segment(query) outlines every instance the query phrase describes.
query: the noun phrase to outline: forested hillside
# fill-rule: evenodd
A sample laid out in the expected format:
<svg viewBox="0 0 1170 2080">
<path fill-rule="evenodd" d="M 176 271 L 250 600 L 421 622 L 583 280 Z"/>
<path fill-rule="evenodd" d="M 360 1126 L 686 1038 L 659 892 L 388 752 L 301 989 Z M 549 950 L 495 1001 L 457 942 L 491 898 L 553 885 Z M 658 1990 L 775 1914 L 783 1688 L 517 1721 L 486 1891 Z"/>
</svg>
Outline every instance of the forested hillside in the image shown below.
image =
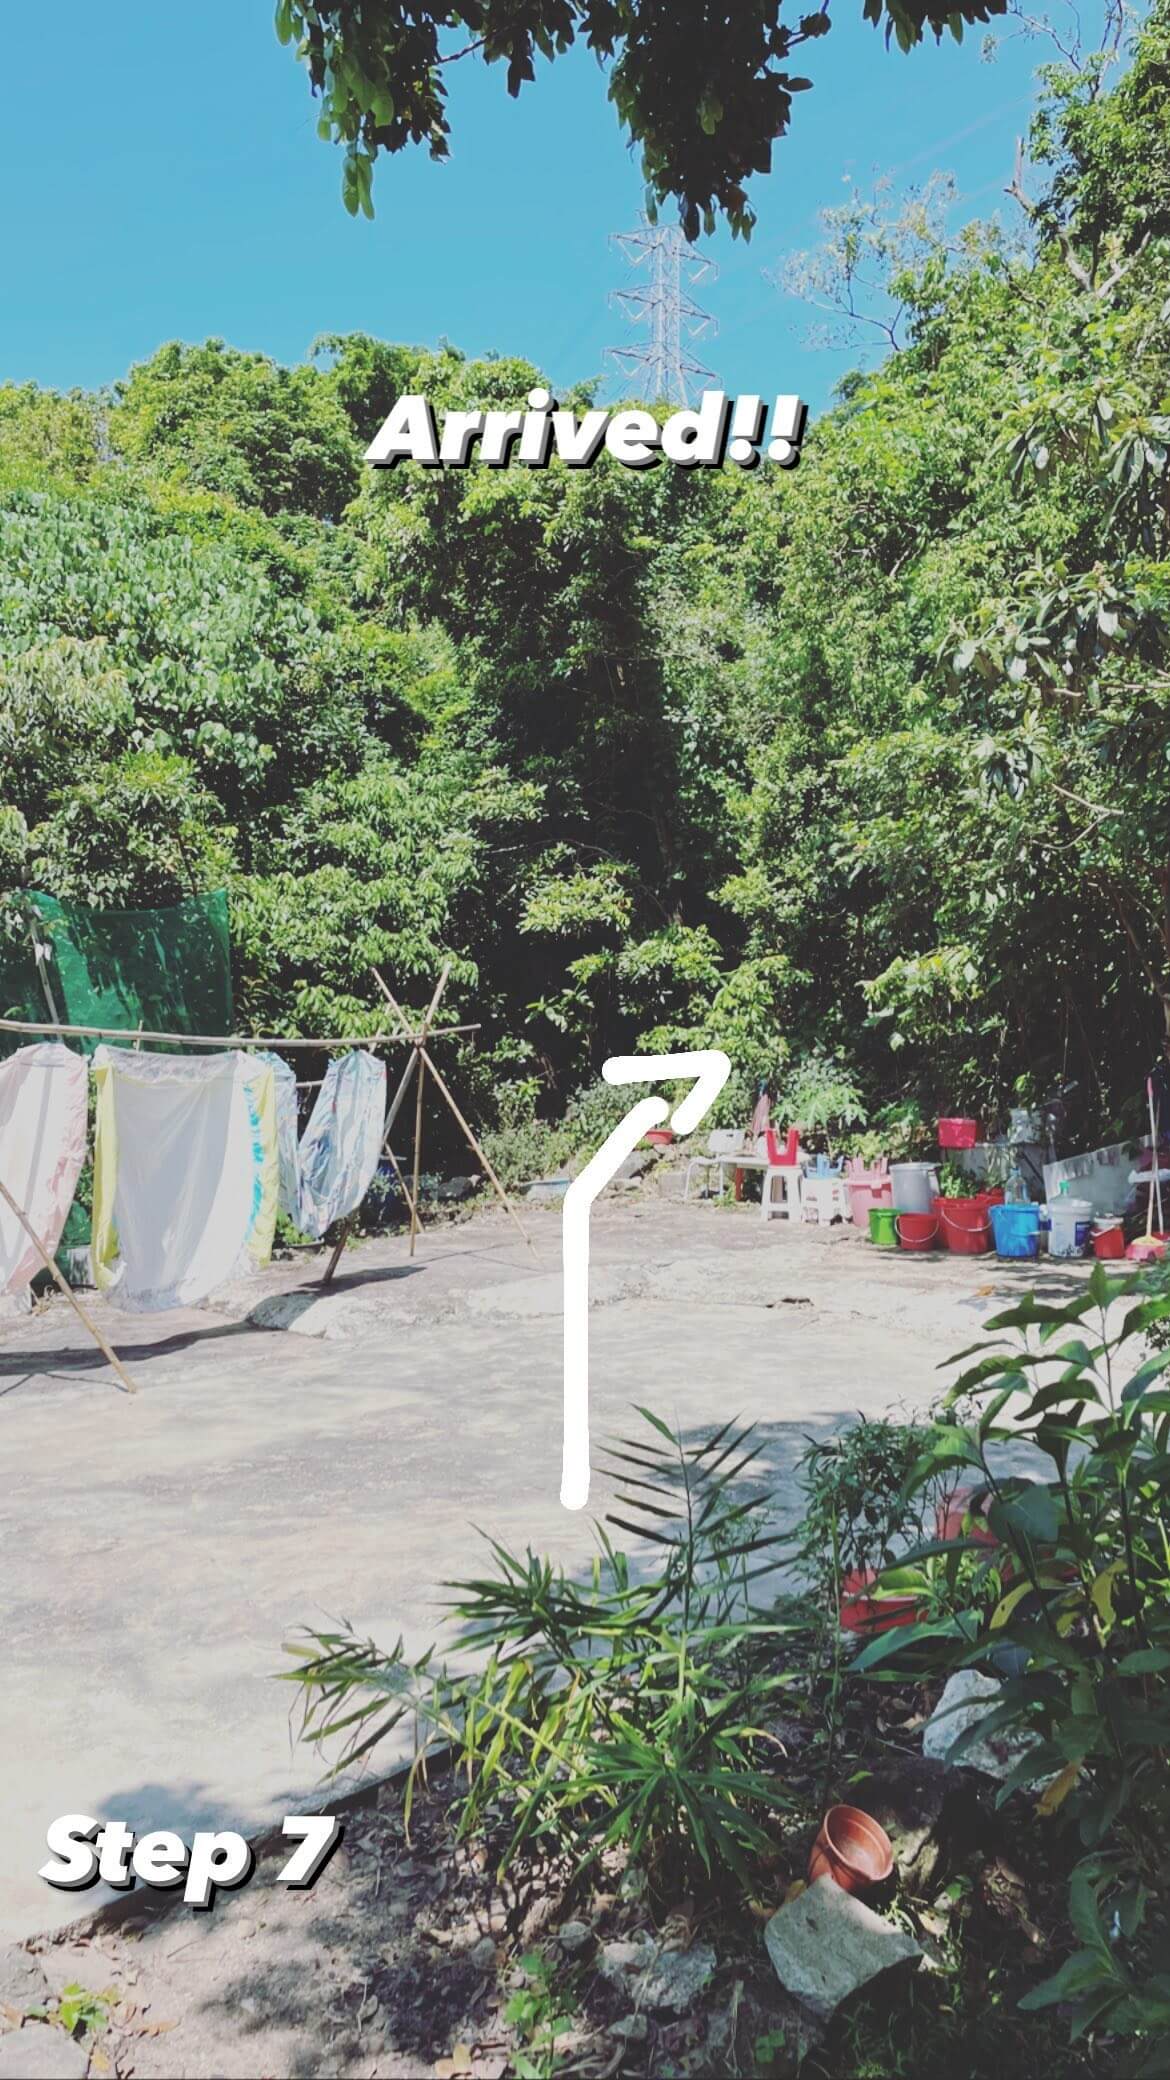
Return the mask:
<svg viewBox="0 0 1170 2080">
<path fill-rule="evenodd" d="M 453 1008 L 485 1021 L 484 1043 L 461 1072 L 483 1115 L 497 1086 L 530 1082 L 555 1116 L 613 1048 L 668 1040 L 724 1045 L 735 1058 L 734 1114 L 759 1074 L 780 1093 L 827 1058 L 860 1087 L 870 1114 L 897 1097 L 989 1111 L 1063 1075 L 1080 1080 L 1087 1132 L 1120 1117 L 1166 1031 L 1170 981 L 1170 6 L 1160 0 L 1122 74 L 1050 76 L 1018 202 L 950 249 L 936 243 L 904 282 L 909 341 L 809 428 L 799 471 L 550 470 L 367 471 L 359 457 L 397 393 L 420 389 L 442 403 L 519 403 L 539 372 L 517 358 L 475 362 L 352 336 L 321 341 L 310 364 L 289 370 L 221 343 L 164 347 L 106 398 L 0 388 L 0 882 L 108 905 L 155 904 L 220 884 L 230 890 L 240 1024 L 293 1032 L 373 1025 L 372 961 L 420 1002 L 442 957 L 454 957 Z"/>
</svg>

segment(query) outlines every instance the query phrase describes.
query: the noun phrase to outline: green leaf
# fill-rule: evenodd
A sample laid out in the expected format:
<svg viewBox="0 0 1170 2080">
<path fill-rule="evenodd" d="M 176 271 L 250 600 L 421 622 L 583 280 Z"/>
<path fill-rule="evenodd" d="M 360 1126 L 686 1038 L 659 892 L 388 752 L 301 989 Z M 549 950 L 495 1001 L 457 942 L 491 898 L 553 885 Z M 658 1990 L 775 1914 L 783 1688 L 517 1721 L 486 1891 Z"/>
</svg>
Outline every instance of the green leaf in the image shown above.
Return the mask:
<svg viewBox="0 0 1170 2080">
<path fill-rule="evenodd" d="M 1164 1648 L 1148 1647 L 1131 1650 L 1116 1663 L 1116 1670 L 1119 1675 L 1140 1675 L 1157 1672 L 1170 1668 L 1170 1650 Z"/>
</svg>

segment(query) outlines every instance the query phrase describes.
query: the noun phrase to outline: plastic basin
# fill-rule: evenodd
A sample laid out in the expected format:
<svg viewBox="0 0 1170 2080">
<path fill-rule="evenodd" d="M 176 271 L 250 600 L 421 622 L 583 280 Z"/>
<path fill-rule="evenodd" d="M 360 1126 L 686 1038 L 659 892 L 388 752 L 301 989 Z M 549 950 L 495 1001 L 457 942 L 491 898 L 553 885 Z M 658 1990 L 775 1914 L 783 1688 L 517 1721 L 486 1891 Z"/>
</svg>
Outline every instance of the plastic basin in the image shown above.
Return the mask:
<svg viewBox="0 0 1170 2080">
<path fill-rule="evenodd" d="M 892 1182 L 887 1175 L 859 1179 L 851 1178 L 847 1181 L 853 1224 L 863 1229 L 869 1226 L 869 1216 L 874 1207 L 892 1207 Z"/>
<path fill-rule="evenodd" d="M 973 1117 L 948 1117 L 937 1121 L 939 1146 L 944 1148 L 967 1149 L 975 1146 L 978 1134 L 978 1123 Z"/>
</svg>

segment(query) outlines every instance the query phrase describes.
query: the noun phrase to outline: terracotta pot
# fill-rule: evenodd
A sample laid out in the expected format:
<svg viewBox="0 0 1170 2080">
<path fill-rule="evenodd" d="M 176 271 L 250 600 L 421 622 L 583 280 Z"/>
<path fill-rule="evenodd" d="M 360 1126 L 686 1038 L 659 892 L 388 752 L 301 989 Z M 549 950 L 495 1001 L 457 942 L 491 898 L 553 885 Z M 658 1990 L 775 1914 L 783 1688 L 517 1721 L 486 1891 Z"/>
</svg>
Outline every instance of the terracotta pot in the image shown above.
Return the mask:
<svg viewBox="0 0 1170 2080">
<path fill-rule="evenodd" d="M 884 1829 L 870 1816 L 861 1810 L 847 1805 L 835 1805 L 825 1816 L 810 1855 L 808 1870 L 809 1883 L 828 1875 L 846 1892 L 861 1894 L 875 1889 L 888 1879 L 893 1869 L 892 1845 Z"/>
</svg>

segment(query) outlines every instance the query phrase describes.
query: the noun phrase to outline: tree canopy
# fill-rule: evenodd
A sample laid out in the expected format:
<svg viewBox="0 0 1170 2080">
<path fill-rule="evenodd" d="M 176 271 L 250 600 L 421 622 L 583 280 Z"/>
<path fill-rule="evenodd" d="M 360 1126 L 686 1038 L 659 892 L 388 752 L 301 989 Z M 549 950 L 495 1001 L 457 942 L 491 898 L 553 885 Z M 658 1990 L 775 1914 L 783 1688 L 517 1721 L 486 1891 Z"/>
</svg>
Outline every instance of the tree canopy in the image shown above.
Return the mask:
<svg viewBox="0 0 1170 2080">
<path fill-rule="evenodd" d="M 870 374 L 855 373 L 806 435 L 799 471 L 565 469 L 365 470 L 360 456 L 393 395 L 408 387 L 444 406 L 520 404 L 540 374 L 530 363 L 332 336 L 293 371 L 223 345 L 166 346 L 106 398 L 0 389 L 0 886 L 30 887 L 110 905 L 163 902 L 216 885 L 230 890 L 241 1016 L 257 1030 L 344 1031 L 375 1022 L 368 968 L 376 961 L 418 1002 L 442 957 L 453 960 L 452 1004 L 485 1020 L 485 1043 L 460 1073 L 481 1109 L 525 1091 L 554 1113 L 594 1082 L 602 1057 L 635 1046 L 720 1044 L 733 1055 L 732 1118 L 764 1075 L 778 1091 L 852 1088 L 871 1119 L 888 1103 L 989 1112 L 1067 1076 L 1080 1081 L 1085 1133 L 1129 1121 L 1170 1007 L 1170 304 L 1167 300 L 1170 8 L 1161 0 L 1114 85 L 1094 67 L 1049 75 L 1013 239 L 993 225 L 916 241 L 897 282 L 905 343 Z"/>
<path fill-rule="evenodd" d="M 344 144 L 343 198 L 349 211 L 373 216 L 372 177 L 376 156 L 424 142 L 435 160 L 448 156 L 447 68 L 471 59 L 504 66 L 510 96 L 535 79 L 538 57 L 550 62 L 581 42 L 608 68 L 608 94 L 630 139 L 640 147 L 649 208 L 674 197 L 689 239 L 723 213 L 735 233 L 748 234 L 755 219 L 746 194 L 749 179 L 771 168 L 773 146 L 789 127 L 793 97 L 813 84 L 787 68 L 790 57 L 831 30 L 828 8 L 816 8 L 787 25 L 779 0 L 673 6 L 661 0 L 461 0 L 461 5 L 400 5 L 400 0 L 276 0 L 276 29 L 281 42 L 295 46 L 320 101 L 319 135 Z M 906 51 L 930 34 L 962 38 L 964 26 L 1004 14 L 1008 0 L 864 0 L 863 17 Z"/>
</svg>

